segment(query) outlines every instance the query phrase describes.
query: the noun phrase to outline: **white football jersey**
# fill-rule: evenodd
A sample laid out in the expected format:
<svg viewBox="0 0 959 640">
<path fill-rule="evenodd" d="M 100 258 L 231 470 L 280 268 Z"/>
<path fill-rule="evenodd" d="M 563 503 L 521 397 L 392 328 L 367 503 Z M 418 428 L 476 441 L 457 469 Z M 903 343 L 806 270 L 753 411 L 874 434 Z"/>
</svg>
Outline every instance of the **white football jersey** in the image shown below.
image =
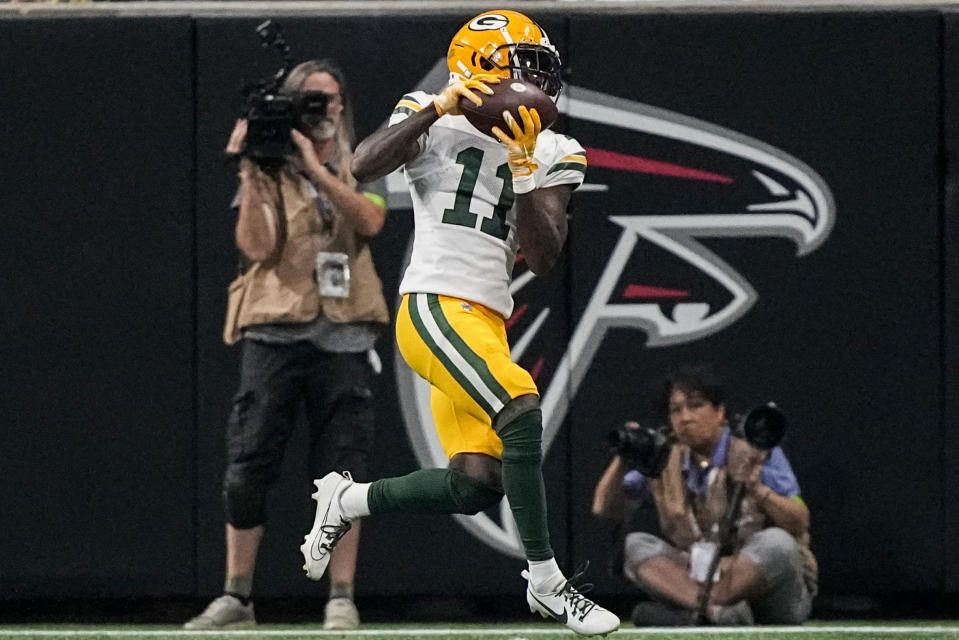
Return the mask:
<svg viewBox="0 0 959 640">
<path fill-rule="evenodd" d="M 411 259 L 400 286 L 400 293 L 433 293 L 461 298 L 487 306 L 507 318 L 512 314 L 513 301 L 508 289 L 518 248 L 515 231 L 516 217 L 513 207 L 514 195 L 505 146 L 495 139 L 481 133 L 462 116 L 443 115 L 419 140 L 421 154 L 404 166 L 414 208 L 415 232 Z M 545 130 L 538 135 L 534 156 L 539 167 L 534 174 L 536 188 L 567 184 L 578 187 L 585 177 L 586 159 L 583 147 L 573 138 Z M 389 124 L 393 125 L 424 108 L 432 109 L 433 94 L 418 91 L 403 96 L 392 113 Z"/>
</svg>

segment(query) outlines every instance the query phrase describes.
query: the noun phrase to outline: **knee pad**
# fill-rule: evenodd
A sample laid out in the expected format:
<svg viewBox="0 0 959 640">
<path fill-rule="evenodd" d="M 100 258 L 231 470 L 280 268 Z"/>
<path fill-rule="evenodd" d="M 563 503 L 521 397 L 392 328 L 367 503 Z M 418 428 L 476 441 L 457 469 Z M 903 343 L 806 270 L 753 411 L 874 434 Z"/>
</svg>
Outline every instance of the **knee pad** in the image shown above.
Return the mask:
<svg viewBox="0 0 959 640">
<path fill-rule="evenodd" d="M 540 408 L 536 407 L 518 415 L 507 423 L 499 426 L 496 432 L 503 444 L 502 459 L 504 463 L 540 463 L 542 456 L 542 414 Z"/>
<path fill-rule="evenodd" d="M 447 480 L 450 491 L 450 495 L 457 508 L 457 513 L 473 515 L 493 506 L 499 502 L 504 495 L 503 491 L 482 482 L 459 471 L 451 469 L 447 473 Z"/>
<path fill-rule="evenodd" d="M 226 521 L 237 529 L 250 529 L 266 523 L 265 505 L 266 487 L 244 480 L 229 478 L 224 481 L 223 492 L 223 498 Z"/>
</svg>

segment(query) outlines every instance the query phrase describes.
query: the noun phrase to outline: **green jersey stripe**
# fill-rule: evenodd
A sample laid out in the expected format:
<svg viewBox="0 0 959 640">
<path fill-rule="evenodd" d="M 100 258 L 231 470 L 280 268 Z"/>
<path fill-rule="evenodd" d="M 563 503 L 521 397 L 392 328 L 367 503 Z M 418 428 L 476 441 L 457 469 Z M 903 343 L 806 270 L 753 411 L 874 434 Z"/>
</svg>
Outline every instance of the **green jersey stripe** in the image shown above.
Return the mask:
<svg viewBox="0 0 959 640">
<path fill-rule="evenodd" d="M 562 163 L 552 166 L 547 173 L 547 175 L 564 170 L 574 170 L 585 174 L 586 169 L 586 165 L 578 162 L 568 162 L 566 163 Z"/>
</svg>

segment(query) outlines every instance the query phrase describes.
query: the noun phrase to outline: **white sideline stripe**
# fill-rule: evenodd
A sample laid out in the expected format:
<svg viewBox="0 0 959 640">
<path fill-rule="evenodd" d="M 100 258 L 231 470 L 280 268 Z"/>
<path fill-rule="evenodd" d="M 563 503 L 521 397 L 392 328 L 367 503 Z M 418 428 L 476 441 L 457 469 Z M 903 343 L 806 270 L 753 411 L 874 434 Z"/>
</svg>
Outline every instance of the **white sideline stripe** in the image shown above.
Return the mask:
<svg viewBox="0 0 959 640">
<path fill-rule="evenodd" d="M 499 636 L 550 635 L 560 634 L 574 636 L 573 632 L 565 629 L 524 628 L 478 629 L 458 628 L 454 629 L 424 628 L 371 629 L 350 631 L 327 631 L 316 629 L 294 630 L 273 630 L 263 629 L 204 631 L 170 630 L 71 630 L 40 629 L 34 630 L 0 628 L 0 636 L 42 637 L 51 636 L 102 636 L 125 637 L 201 635 L 208 637 L 231 636 L 371 636 L 432 636 L 451 635 Z M 676 628 L 654 627 L 619 629 L 613 638 L 628 636 L 687 635 L 704 635 L 739 634 L 745 636 L 785 633 L 799 634 L 816 633 L 848 634 L 865 633 L 896 635 L 910 634 L 915 636 L 946 633 L 959 638 L 959 627 L 939 626 L 766 626 L 762 627 L 704 627 Z"/>
</svg>

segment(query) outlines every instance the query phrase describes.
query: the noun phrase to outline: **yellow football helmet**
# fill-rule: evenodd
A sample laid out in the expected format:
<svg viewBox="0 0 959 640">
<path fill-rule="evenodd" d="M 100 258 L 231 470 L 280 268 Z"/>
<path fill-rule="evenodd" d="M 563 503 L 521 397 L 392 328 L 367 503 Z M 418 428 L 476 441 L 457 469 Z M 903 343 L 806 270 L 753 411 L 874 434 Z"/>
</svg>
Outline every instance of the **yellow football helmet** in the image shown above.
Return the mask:
<svg viewBox="0 0 959 640">
<path fill-rule="evenodd" d="M 491 74 L 503 77 L 519 78 L 535 83 L 553 98 L 557 97 L 562 87 L 560 56 L 542 28 L 525 15 L 511 10 L 496 10 L 482 13 L 471 19 L 453 37 L 448 53 L 448 66 L 451 73 L 451 81 L 459 81 L 480 74 Z"/>
</svg>

